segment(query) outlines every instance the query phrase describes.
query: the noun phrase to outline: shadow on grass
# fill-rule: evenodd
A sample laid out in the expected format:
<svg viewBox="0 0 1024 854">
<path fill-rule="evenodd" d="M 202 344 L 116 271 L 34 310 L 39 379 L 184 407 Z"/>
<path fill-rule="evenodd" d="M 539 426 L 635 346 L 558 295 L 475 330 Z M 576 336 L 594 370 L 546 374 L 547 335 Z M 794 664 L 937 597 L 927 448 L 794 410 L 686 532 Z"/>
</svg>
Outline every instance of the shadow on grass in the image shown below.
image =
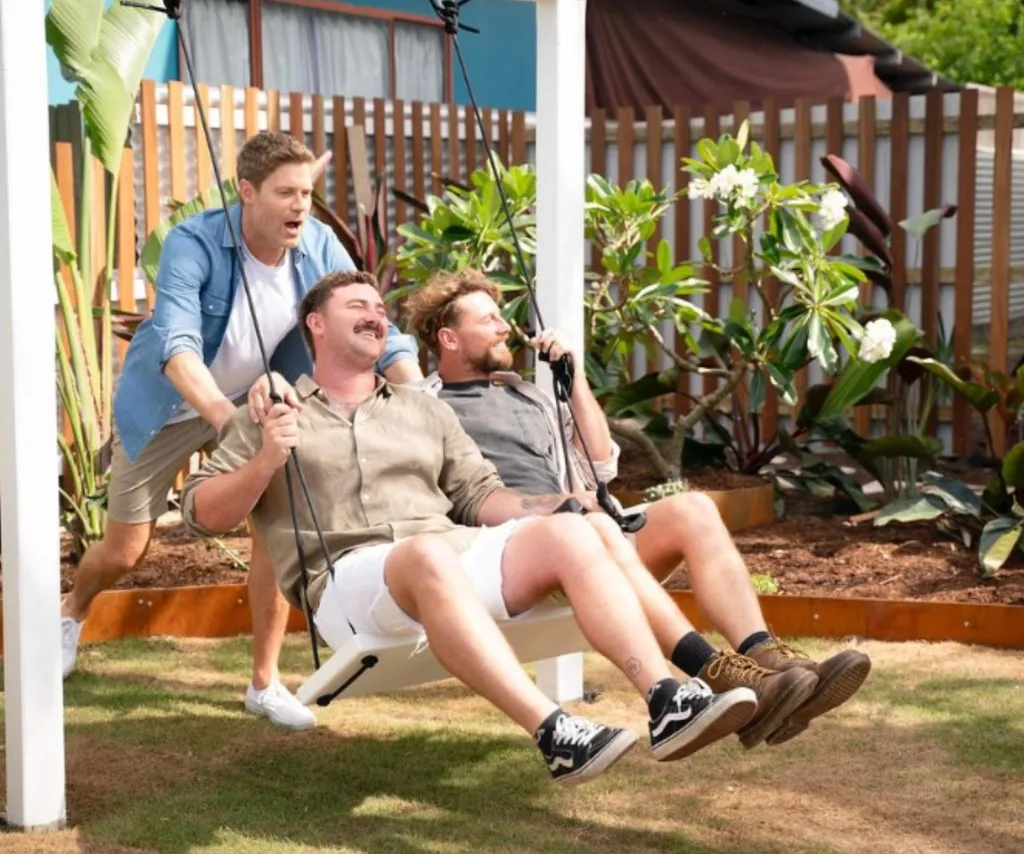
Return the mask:
<svg viewBox="0 0 1024 854">
<path fill-rule="evenodd" d="M 323 728 L 305 733 L 271 735 L 257 723 L 243 725 L 254 735 L 249 750 L 193 764 L 189 779 L 106 808 L 102 817 L 81 827 L 82 852 L 89 852 L 89 840 L 172 854 L 193 854 L 208 847 L 219 851 L 256 850 L 261 842 L 274 852 L 300 846 L 404 854 L 426 851 L 583 852 L 676 852 L 686 854 L 766 854 L 786 849 L 760 846 L 724 847 L 706 845 L 680 832 L 638 830 L 606 825 L 573 814 L 600 807 L 601 796 L 617 784 L 612 771 L 606 783 L 596 782 L 573 793 L 563 793 L 550 783 L 538 752 L 522 737 L 468 736 L 455 732 L 404 732 L 393 738 L 347 737 Z M 239 743 L 238 724 L 223 724 L 225 742 Z M 176 722 L 164 737 L 175 738 Z M 104 724 L 77 726 L 79 732 Z"/>
</svg>

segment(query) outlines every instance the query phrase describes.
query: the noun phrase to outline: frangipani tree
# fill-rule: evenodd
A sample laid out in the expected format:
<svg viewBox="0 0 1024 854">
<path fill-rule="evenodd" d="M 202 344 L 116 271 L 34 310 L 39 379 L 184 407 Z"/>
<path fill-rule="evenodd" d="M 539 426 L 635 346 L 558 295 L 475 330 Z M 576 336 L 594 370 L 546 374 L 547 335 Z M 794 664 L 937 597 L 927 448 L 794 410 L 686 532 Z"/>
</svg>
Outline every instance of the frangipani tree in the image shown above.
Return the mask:
<svg viewBox="0 0 1024 854">
<path fill-rule="evenodd" d="M 659 221 L 680 196 L 638 180 L 618 188 L 597 174 L 587 180 L 585 235 L 599 250 L 600 262 L 587 272 L 586 317 L 588 372 L 617 433 L 644 447 L 662 480 L 680 478 L 684 444 L 701 419 L 711 419 L 725 399 L 735 396 L 733 418 L 740 435 L 756 431 L 770 385 L 786 404 L 796 401 L 795 375 L 815 359 L 828 377 L 836 376 L 845 364 L 870 366 L 890 356 L 897 337 L 895 312 L 866 320 L 857 300 L 868 260 L 832 254 L 847 228 L 846 197 L 834 184 L 782 184 L 771 157 L 750 139 L 746 122 L 737 135 L 699 141 L 695 157 L 682 160 L 682 168 L 693 176 L 684 192 L 691 198 L 711 199 L 719 205 L 712 231 L 699 242 L 702 258 L 676 264 L 666 240 L 649 247 Z M 535 188 L 532 166 L 524 165 L 499 170 L 513 214 L 511 223 L 504 217 L 490 170 L 477 170 L 469 190 L 450 186 L 442 197 L 428 197 L 423 222 L 399 228 L 406 240 L 398 255 L 399 268 L 409 285 L 394 292 L 396 298 L 419 286 L 438 268 L 478 267 L 499 281 L 508 292 L 507 315 L 525 324 L 528 305 L 511 250 L 511 229 L 519 235 L 532 276 Z M 688 372 L 715 377 L 715 387 L 671 425 L 648 407 L 651 399 L 676 392 Z M 742 274 L 754 296 L 747 304 L 735 298 L 724 318 L 692 298 L 708 291 L 705 268 L 715 268 L 726 281 Z M 739 237 L 747 251 L 738 270 L 717 268 L 711 243 Z M 671 366 L 630 382 L 627 365 L 638 347 Z M 763 457 L 779 445 L 740 440 L 744 462 Z M 870 390 L 848 382 L 834 404 L 845 410 Z M 664 323 L 670 322 L 687 346 L 682 354 L 661 334 Z"/>
</svg>

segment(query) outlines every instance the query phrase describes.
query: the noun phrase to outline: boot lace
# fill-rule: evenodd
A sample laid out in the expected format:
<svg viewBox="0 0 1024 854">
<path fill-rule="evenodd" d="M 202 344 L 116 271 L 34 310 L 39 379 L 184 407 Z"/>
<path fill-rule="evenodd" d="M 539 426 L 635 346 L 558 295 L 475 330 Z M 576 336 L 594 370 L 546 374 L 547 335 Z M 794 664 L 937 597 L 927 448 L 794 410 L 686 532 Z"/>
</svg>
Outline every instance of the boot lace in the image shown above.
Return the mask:
<svg viewBox="0 0 1024 854">
<path fill-rule="evenodd" d="M 798 660 L 810 660 L 810 656 L 798 650 L 779 640 L 773 636 L 771 642 L 773 650 L 779 655 L 785 659 Z"/>
<path fill-rule="evenodd" d="M 720 676 L 730 682 L 749 687 L 754 687 L 759 684 L 764 677 L 768 676 L 772 672 L 757 664 L 753 659 L 739 654 L 735 652 L 723 650 L 708 666 L 707 675 L 710 679 L 716 679 Z"/>
</svg>

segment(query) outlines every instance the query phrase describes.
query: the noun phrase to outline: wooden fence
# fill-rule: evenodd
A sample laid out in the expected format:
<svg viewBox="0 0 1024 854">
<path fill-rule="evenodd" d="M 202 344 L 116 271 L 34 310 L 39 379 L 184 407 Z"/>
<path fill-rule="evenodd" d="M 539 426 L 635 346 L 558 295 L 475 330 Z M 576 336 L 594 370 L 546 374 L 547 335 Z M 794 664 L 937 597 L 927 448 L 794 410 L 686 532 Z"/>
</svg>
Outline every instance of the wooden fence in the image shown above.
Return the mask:
<svg viewBox="0 0 1024 854">
<path fill-rule="evenodd" d="M 857 103 L 799 101 L 793 108 L 752 111 L 746 103 L 675 108 L 669 117 L 660 109 L 596 111 L 589 118 L 586 131 L 589 168 L 619 183 L 642 177 L 673 192 L 682 188 L 687 177 L 677 166 L 702 137 L 735 130 L 748 117 L 754 137 L 772 154 L 784 181 L 827 179 L 819 158 L 827 152 L 839 153 L 856 166 L 896 221 L 947 202 L 959 205 L 958 214 L 929 233 L 919 246 L 897 229 L 891 242 L 895 262 L 892 298 L 936 342 L 941 330 L 951 337 L 956 358 L 983 357 L 997 370 L 1012 369 L 1024 347 L 1024 151 L 1015 145 L 1015 129 L 1024 128 L 1024 113 L 1010 89 L 997 90 L 993 109 L 980 108 L 977 89 L 958 94 L 896 95 L 891 101 L 866 98 Z M 238 148 L 256 130 L 273 127 L 299 136 L 315 151 L 333 150 L 333 161 L 317 188 L 337 213 L 352 223 L 357 204 L 370 190 L 352 167 L 364 143 L 371 173 L 384 172 L 388 186 L 419 196 L 441 192 L 441 175 L 463 180 L 484 162 L 483 140 L 470 112 L 461 106 L 312 96 L 245 89 L 199 87 L 224 178 L 233 175 Z M 178 82 L 160 84 L 144 81 L 122 168 L 115 301 L 121 306 L 152 307 L 153 293 L 134 263 L 146 235 L 169 211 L 169 200 L 182 200 L 214 185 L 213 170 L 189 89 Z M 533 114 L 486 109 L 482 114 L 492 145 L 503 162 L 532 162 L 537 125 Z M 676 260 L 699 257 L 696 241 L 709 230 L 715 206 L 683 196 L 664 219 L 660 235 L 671 243 Z M 78 204 L 72 170 L 75 122 L 59 107 L 53 115 L 55 172 L 66 207 Z M 980 429 L 960 399 L 940 411 L 937 427 L 948 451 L 961 454 L 973 451 Z M 746 296 L 745 283 L 724 281 L 706 270 L 711 287 L 703 308 L 721 315 L 734 295 Z M 769 393 L 762 432 L 769 434 L 793 414 Z M 103 198 L 93 197 L 94 249 L 101 260 L 105 244 Z M 389 231 L 415 214 L 407 205 L 390 198 L 387 220 Z M 885 295 L 867 284 L 862 295 L 869 304 L 885 305 Z M 814 365 L 799 378 L 801 391 L 821 377 Z M 727 266 L 742 245 L 723 246 L 719 264 Z M 864 432 L 872 429 L 869 412 L 860 412 L 856 426 Z M 689 392 L 698 392 L 703 383 L 694 377 Z M 851 238 L 844 239 L 843 249 L 857 251 Z"/>
</svg>

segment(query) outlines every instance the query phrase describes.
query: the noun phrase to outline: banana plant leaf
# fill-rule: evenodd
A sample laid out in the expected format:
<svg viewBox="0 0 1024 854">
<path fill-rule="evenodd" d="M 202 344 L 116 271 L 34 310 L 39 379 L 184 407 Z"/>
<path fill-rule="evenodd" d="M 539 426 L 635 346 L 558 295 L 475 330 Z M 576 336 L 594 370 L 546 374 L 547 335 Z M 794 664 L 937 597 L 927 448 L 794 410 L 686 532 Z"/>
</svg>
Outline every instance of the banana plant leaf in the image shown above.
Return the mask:
<svg viewBox="0 0 1024 854">
<path fill-rule="evenodd" d="M 110 174 L 115 174 L 119 169 L 138 88 L 148 60 L 166 19 L 164 15 L 115 3 L 104 11 L 103 0 L 54 0 L 46 17 L 46 37 L 59 62 L 79 82 L 74 94 L 81 104 L 85 121 L 85 130 L 96 155 Z"/>
</svg>

